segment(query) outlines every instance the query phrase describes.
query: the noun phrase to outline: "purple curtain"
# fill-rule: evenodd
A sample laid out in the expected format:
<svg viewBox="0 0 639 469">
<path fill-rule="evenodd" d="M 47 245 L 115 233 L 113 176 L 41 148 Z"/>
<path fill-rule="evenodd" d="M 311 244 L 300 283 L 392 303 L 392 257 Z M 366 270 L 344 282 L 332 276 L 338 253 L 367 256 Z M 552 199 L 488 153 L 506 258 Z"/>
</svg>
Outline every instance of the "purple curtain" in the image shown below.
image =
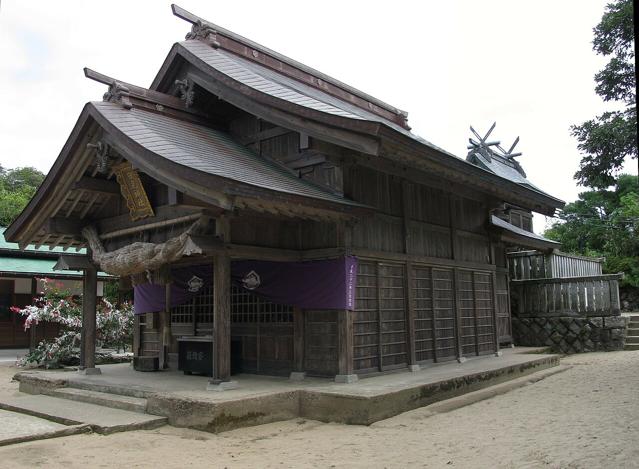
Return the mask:
<svg viewBox="0 0 639 469">
<path fill-rule="evenodd" d="M 303 262 L 239 261 L 232 262 L 231 269 L 232 280 L 236 285 L 252 292 L 274 303 L 284 304 L 306 309 L 346 309 L 353 310 L 355 306 L 355 288 L 357 268 L 357 258 L 350 256 L 339 259 Z M 171 270 L 171 307 L 186 303 L 199 294 L 208 285 L 212 283 L 213 265 L 204 265 Z M 144 284 L 134 287 L 134 305 L 136 314 L 150 312 L 163 311 L 165 307 L 165 293 L 163 285 Z"/>
</svg>

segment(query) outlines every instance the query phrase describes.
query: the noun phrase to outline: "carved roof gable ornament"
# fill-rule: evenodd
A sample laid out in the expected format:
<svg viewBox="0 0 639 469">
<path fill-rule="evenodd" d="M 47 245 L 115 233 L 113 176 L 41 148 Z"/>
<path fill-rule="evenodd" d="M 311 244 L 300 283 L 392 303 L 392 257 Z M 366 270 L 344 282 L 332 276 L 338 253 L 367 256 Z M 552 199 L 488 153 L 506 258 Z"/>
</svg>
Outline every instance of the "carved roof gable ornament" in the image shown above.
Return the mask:
<svg viewBox="0 0 639 469">
<path fill-rule="evenodd" d="M 125 162 L 113 167 L 114 171 L 118 183 L 120 184 L 121 192 L 127 203 L 130 215 L 132 221 L 154 216 L 154 212 L 150 203 L 147 195 L 138 173 L 129 162 Z"/>
<path fill-rule="evenodd" d="M 110 164 L 110 152 L 111 148 L 108 144 L 101 140 L 100 140 L 95 143 L 88 143 L 85 147 L 95 149 L 96 153 L 96 161 L 97 171 L 102 174 L 106 174 L 109 170 Z"/>
<path fill-rule="evenodd" d="M 501 163 L 509 165 L 522 175 L 525 179 L 526 175 L 521 165 L 515 158 L 522 155 L 522 152 L 512 153 L 519 141 L 519 137 L 516 138 L 509 150 L 502 149 L 500 141 L 487 141 L 496 125 L 495 121 L 488 131 L 483 137 L 476 132 L 474 128 L 470 126 L 471 131 L 477 139 L 469 138 L 469 144 L 467 147 L 469 150 L 469 159 L 475 153 L 479 153 L 486 161 L 491 162 L 493 158 L 497 158 Z M 498 151 L 490 147 L 495 147 Z"/>
<path fill-rule="evenodd" d="M 209 41 L 210 45 L 214 48 L 220 47 L 220 44 L 217 40 L 217 32 L 214 28 L 207 24 L 202 22 L 201 20 L 198 20 L 192 24 L 192 28 L 190 32 L 186 34 L 185 39 L 199 39 Z"/>
<path fill-rule="evenodd" d="M 130 90 L 127 86 L 115 80 L 109 85 L 108 91 L 103 95 L 103 101 L 110 102 L 118 103 L 122 105 L 125 109 L 131 109 L 133 106 L 129 98 L 130 94 Z"/>
<path fill-rule="evenodd" d="M 192 106 L 194 101 L 194 85 L 193 81 L 187 78 L 180 80 L 176 80 L 174 83 L 176 87 L 176 94 L 179 95 L 180 99 L 185 102 L 185 106 L 188 108 Z"/>
</svg>

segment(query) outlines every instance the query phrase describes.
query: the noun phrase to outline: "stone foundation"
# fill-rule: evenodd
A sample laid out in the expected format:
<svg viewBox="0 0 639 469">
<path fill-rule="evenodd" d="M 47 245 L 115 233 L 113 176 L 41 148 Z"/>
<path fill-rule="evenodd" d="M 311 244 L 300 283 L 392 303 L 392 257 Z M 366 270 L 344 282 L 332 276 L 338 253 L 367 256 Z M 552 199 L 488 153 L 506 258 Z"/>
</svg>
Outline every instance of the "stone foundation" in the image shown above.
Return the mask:
<svg viewBox="0 0 639 469">
<path fill-rule="evenodd" d="M 542 317 L 512 318 L 512 325 L 514 344 L 524 346 L 548 346 L 553 352 L 566 354 L 595 351 L 606 351 L 623 350 L 625 344 L 626 328 L 626 318 L 621 316 L 607 316 L 605 317 Z"/>
</svg>

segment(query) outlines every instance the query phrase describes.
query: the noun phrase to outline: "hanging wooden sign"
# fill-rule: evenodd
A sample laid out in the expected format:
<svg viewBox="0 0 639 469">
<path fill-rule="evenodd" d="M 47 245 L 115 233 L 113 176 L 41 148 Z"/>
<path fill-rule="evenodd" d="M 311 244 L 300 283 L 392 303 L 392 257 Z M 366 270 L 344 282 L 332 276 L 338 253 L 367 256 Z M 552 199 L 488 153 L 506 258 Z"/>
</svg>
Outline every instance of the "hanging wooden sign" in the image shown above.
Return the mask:
<svg viewBox="0 0 639 469">
<path fill-rule="evenodd" d="M 113 169 L 121 189 L 121 192 L 127 203 L 132 221 L 154 216 L 154 212 L 148 198 L 137 171 L 132 166 L 129 162 L 125 162 L 113 167 Z"/>
</svg>

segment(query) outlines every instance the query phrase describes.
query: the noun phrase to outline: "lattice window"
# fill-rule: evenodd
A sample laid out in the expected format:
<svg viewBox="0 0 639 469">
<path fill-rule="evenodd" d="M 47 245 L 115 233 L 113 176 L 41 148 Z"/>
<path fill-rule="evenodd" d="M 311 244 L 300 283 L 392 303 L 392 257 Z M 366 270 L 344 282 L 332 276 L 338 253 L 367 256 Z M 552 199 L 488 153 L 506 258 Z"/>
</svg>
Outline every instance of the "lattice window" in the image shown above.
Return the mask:
<svg viewBox="0 0 639 469">
<path fill-rule="evenodd" d="M 178 324 L 188 324 L 193 322 L 194 316 L 197 323 L 213 323 L 213 287 L 207 287 L 198 295 L 186 303 L 172 308 L 171 311 L 171 322 Z"/>
<path fill-rule="evenodd" d="M 269 302 L 254 294 L 242 288 L 236 286 L 232 286 L 231 291 L 231 323 L 285 323 L 293 321 L 293 307 L 288 305 L 277 304 Z"/>
</svg>

